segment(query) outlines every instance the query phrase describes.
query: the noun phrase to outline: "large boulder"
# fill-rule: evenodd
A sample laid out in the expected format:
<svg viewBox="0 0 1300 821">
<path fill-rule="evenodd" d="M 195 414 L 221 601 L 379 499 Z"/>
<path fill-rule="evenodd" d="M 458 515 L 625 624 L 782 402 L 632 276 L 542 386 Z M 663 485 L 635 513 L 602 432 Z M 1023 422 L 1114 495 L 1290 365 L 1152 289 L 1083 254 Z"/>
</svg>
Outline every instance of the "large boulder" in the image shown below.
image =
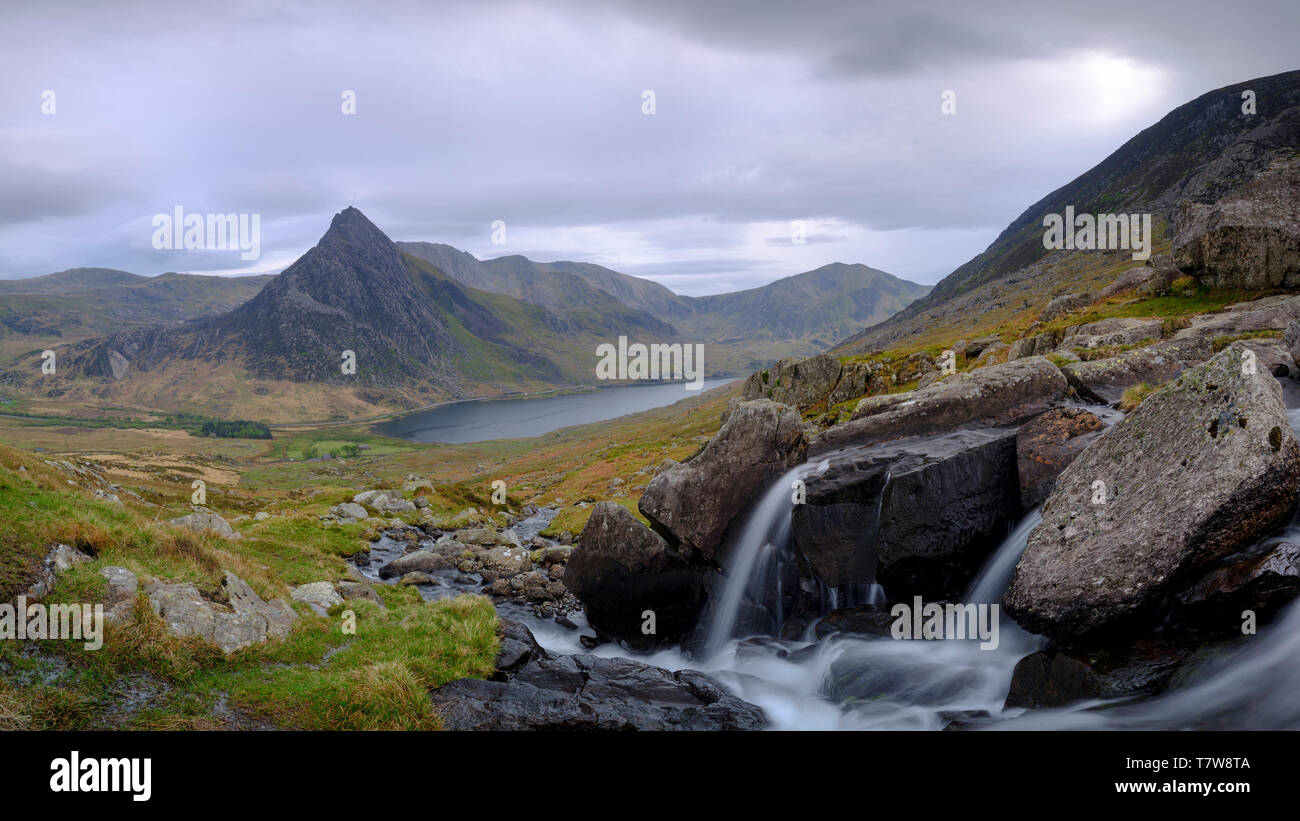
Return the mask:
<svg viewBox="0 0 1300 821">
<path fill-rule="evenodd" d="M 1039 317 L 1040 321 L 1047 322 L 1087 306 L 1092 300 L 1092 296 L 1085 292 L 1061 295 L 1051 299 L 1041 312 Z"/>
<path fill-rule="evenodd" d="M 789 358 L 780 360 L 770 368 L 751 374 L 744 386 L 742 395 L 744 400 L 769 399 L 805 410 L 825 400 L 839 381 L 841 370 L 839 358 L 827 353 L 807 358 Z"/>
<path fill-rule="evenodd" d="M 1212 205 L 1185 201 L 1180 204 L 1174 246 L 1174 262 L 1182 269 L 1193 272 L 1199 279 L 1215 287 L 1259 290 L 1300 287 L 1300 157 L 1276 161 L 1253 179 Z"/>
<path fill-rule="evenodd" d="M 694 624 L 704 596 L 702 575 L 659 535 L 639 522 L 623 506 L 610 502 L 598 502 L 595 507 L 570 557 L 562 582 L 584 605 L 589 623 L 601 633 L 619 639 L 635 649 L 648 649 L 677 642 Z M 653 612 L 655 633 L 643 632 L 646 611 Z"/>
<path fill-rule="evenodd" d="M 406 554 L 383 566 L 378 573 L 381 579 L 399 578 L 411 572 L 422 572 L 426 573 L 455 567 L 455 561 L 443 552 L 437 552 L 427 549 L 419 549 Z"/>
<path fill-rule="evenodd" d="M 879 581 L 891 599 L 902 600 L 915 595 L 936 599 L 959 595 L 1004 534 L 1006 526 L 1020 511 L 1016 478 L 1016 438 L 1013 430 L 983 429 L 887 443 L 830 457 L 828 468 L 805 478 L 806 503 L 795 506 L 792 521 L 793 543 L 814 576 L 831 590 Z"/>
<path fill-rule="evenodd" d="M 330 608 L 344 601 L 331 582 L 325 581 L 304 584 L 291 588 L 290 594 L 292 599 L 306 604 L 318 615 L 325 615 Z"/>
<path fill-rule="evenodd" d="M 1300 369 L 1300 321 L 1292 321 L 1287 326 L 1284 333 L 1284 343 L 1292 359 L 1293 364 Z"/>
<path fill-rule="evenodd" d="M 1026 358 L 957 374 L 926 388 L 916 390 L 887 404 L 861 403 L 850 421 L 830 428 L 816 438 L 808 450 L 813 455 L 828 453 L 846 446 L 902 437 L 942 433 L 964 426 L 1013 424 L 1042 412 L 1065 396 L 1069 385 L 1060 370 L 1045 357 L 1032 356 Z"/>
<path fill-rule="evenodd" d="M 639 509 L 659 534 L 684 552 L 705 561 L 718 562 L 718 550 L 729 528 L 758 492 L 771 481 L 803 461 L 807 447 L 806 428 L 796 409 L 766 399 L 739 403 L 704 449 L 689 461 L 669 467 L 650 481 L 639 501 Z"/>
<path fill-rule="evenodd" d="M 672 672 L 624 658 L 604 658 L 588 655 L 549 656 L 533 643 L 510 634 L 512 670 L 498 670 L 495 680 L 461 679 L 447 683 L 430 694 L 445 730 L 763 730 L 766 721 L 761 709 L 730 694 L 715 680 L 692 669 Z"/>
<path fill-rule="evenodd" d="M 1120 401 L 1126 388 L 1143 383 L 1158 385 L 1176 378 L 1184 369 L 1183 361 L 1168 352 L 1151 346 L 1127 351 L 1112 357 L 1066 364 L 1061 369 L 1069 383 L 1083 398 L 1110 404 Z"/>
<path fill-rule="evenodd" d="M 1060 475 L 1003 600 L 1008 611 L 1026 628 L 1068 641 L 1107 634 L 1144 619 L 1171 588 L 1195 578 L 1213 563 L 1257 540 L 1292 515 L 1300 483 L 1300 449 L 1288 421 L 1278 381 L 1262 369 L 1244 374 L 1242 353 L 1230 348 L 1161 389 L 1092 444 Z"/>
<path fill-rule="evenodd" d="M 197 534 L 211 533 L 229 539 L 237 539 L 241 538 L 226 519 L 215 513 L 199 511 L 168 520 L 170 525 L 188 530 Z"/>
<path fill-rule="evenodd" d="M 1089 411 L 1079 408 L 1056 408 L 1041 415 L 1017 429 L 1016 446 L 1021 503 L 1026 510 L 1039 505 L 1048 497 L 1057 477 L 1104 428 L 1102 421 Z"/>
</svg>

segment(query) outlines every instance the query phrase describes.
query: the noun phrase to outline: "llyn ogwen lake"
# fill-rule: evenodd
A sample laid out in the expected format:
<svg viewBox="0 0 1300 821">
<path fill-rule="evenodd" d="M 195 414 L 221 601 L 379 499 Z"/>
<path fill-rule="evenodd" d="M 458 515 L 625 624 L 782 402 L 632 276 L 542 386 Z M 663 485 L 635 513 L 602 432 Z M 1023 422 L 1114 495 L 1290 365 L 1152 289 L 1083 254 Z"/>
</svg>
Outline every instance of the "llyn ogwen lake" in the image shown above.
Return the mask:
<svg viewBox="0 0 1300 821">
<path fill-rule="evenodd" d="M 733 381 L 734 377 L 705 379 L 701 390 L 687 391 L 684 383 L 675 383 L 608 388 L 588 392 L 531 398 L 486 399 L 458 402 L 415 413 L 377 425 L 376 430 L 385 435 L 423 443 L 441 442 L 454 444 L 504 438 L 525 438 L 538 436 L 569 426 L 592 423 L 671 404 Z"/>
</svg>

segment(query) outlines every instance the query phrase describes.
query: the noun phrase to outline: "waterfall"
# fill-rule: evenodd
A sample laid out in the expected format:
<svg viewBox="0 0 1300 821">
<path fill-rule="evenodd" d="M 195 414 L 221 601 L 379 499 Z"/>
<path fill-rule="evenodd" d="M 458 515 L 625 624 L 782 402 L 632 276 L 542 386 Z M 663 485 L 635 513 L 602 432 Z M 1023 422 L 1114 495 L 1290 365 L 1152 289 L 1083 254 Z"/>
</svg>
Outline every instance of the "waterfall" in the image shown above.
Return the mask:
<svg viewBox="0 0 1300 821">
<path fill-rule="evenodd" d="M 1009 586 L 1016 567 L 1027 545 L 1029 534 L 1041 521 L 1040 508 L 1035 508 L 1024 517 L 986 562 L 967 590 L 963 601 L 971 603 L 998 603 Z"/>
<path fill-rule="evenodd" d="M 784 615 L 781 604 L 781 579 L 782 561 L 789 560 L 793 506 L 793 483 L 824 472 L 831 466 L 828 457 L 798 465 L 788 471 L 765 490 L 758 503 L 751 509 L 727 559 L 721 595 L 712 610 L 702 654 L 706 659 L 717 654 L 736 631 L 745 601 L 762 602 L 768 593 L 775 590 L 775 612 L 769 614 L 778 636 L 783 625 Z M 844 589 L 821 586 L 821 595 L 823 610 L 884 602 L 883 588 L 873 582 L 844 585 Z M 886 470 L 876 508 L 875 522 L 865 537 L 873 546 L 878 536 L 883 499 L 891 474 Z"/>
<path fill-rule="evenodd" d="M 789 540 L 793 507 L 792 486 L 794 481 L 825 469 L 828 463 L 823 460 L 817 464 L 806 463 L 786 472 L 764 492 L 758 503 L 750 512 L 742 530 L 728 557 L 722 593 L 712 612 L 712 617 L 704 647 L 704 658 L 714 656 L 732 636 L 746 594 L 750 593 L 756 598 L 761 598 L 774 555 L 785 549 Z"/>
</svg>

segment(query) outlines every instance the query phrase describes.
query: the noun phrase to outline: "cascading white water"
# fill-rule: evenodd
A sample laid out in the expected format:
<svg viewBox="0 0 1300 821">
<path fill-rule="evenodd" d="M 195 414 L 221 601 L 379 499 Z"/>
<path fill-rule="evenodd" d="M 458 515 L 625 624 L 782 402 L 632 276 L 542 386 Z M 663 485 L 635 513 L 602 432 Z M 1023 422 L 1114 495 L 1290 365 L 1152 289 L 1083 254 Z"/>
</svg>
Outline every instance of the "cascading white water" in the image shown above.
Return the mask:
<svg viewBox="0 0 1300 821">
<path fill-rule="evenodd" d="M 824 460 L 817 463 L 809 462 L 788 471 L 767 489 L 751 512 L 729 556 L 721 596 L 712 611 L 712 618 L 703 649 L 704 658 L 714 656 L 732 636 L 744 598 L 767 577 L 767 570 L 775 552 L 783 548 L 789 538 L 793 505 L 792 486 L 795 481 L 826 469 L 828 463 Z"/>
<path fill-rule="evenodd" d="M 1032 530 L 1040 523 L 1042 518 L 1039 508 L 1035 508 L 1023 517 L 1004 542 L 992 555 L 969 586 L 964 598 L 965 602 L 990 604 L 998 602 L 1009 586 L 1017 564 L 1027 545 L 1028 538 Z"/>
</svg>

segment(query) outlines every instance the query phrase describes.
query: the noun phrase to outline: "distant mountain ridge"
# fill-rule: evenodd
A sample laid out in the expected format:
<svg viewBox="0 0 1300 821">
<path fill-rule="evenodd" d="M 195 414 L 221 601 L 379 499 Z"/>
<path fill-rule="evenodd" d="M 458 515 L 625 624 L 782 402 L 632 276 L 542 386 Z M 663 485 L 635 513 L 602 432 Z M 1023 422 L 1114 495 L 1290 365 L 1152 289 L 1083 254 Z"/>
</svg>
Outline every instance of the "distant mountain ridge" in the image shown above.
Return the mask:
<svg viewBox="0 0 1300 821">
<path fill-rule="evenodd" d="M 81 333 L 56 346 L 58 373 L 43 374 L 37 356 L 48 341 L 15 336 L 6 352 L 13 358 L 0 380 L 31 395 L 66 403 L 157 409 L 182 409 L 272 421 L 354 417 L 393 407 L 420 407 L 436 401 L 594 383 L 598 347 L 624 336 L 640 342 L 706 343 L 705 375 L 730 375 L 783 356 L 815 351 L 829 343 L 825 330 L 893 311 L 925 289 L 863 266 L 835 264 L 744 292 L 697 298 L 679 296 L 658 284 L 585 263 L 536 263 L 518 256 L 483 262 L 448 246 L 395 243 L 355 207 L 337 213 L 318 243 L 277 276 L 267 277 L 235 305 L 182 320 L 108 323 L 112 330 L 92 336 Z M 46 293 L 0 296 L 0 305 L 23 306 L 30 300 L 83 307 L 111 292 L 117 311 L 146 294 L 164 301 L 190 289 L 197 295 L 228 288 L 239 280 L 171 275 L 149 278 L 109 269 L 76 269 L 17 285 Z M 145 317 L 153 310 L 144 300 L 139 307 Z"/>
<path fill-rule="evenodd" d="M 464 284 L 546 306 L 577 299 L 575 279 L 629 307 L 642 310 L 671 325 L 686 338 L 699 342 L 788 341 L 818 340 L 824 348 L 866 323 L 881 321 L 928 292 L 927 288 L 861 264 L 834 263 L 745 291 L 699 297 L 679 296 L 660 284 L 589 263 L 567 262 L 538 263 L 517 255 L 484 260 L 444 244 L 398 242 L 400 249 L 430 262 Z"/>
</svg>

